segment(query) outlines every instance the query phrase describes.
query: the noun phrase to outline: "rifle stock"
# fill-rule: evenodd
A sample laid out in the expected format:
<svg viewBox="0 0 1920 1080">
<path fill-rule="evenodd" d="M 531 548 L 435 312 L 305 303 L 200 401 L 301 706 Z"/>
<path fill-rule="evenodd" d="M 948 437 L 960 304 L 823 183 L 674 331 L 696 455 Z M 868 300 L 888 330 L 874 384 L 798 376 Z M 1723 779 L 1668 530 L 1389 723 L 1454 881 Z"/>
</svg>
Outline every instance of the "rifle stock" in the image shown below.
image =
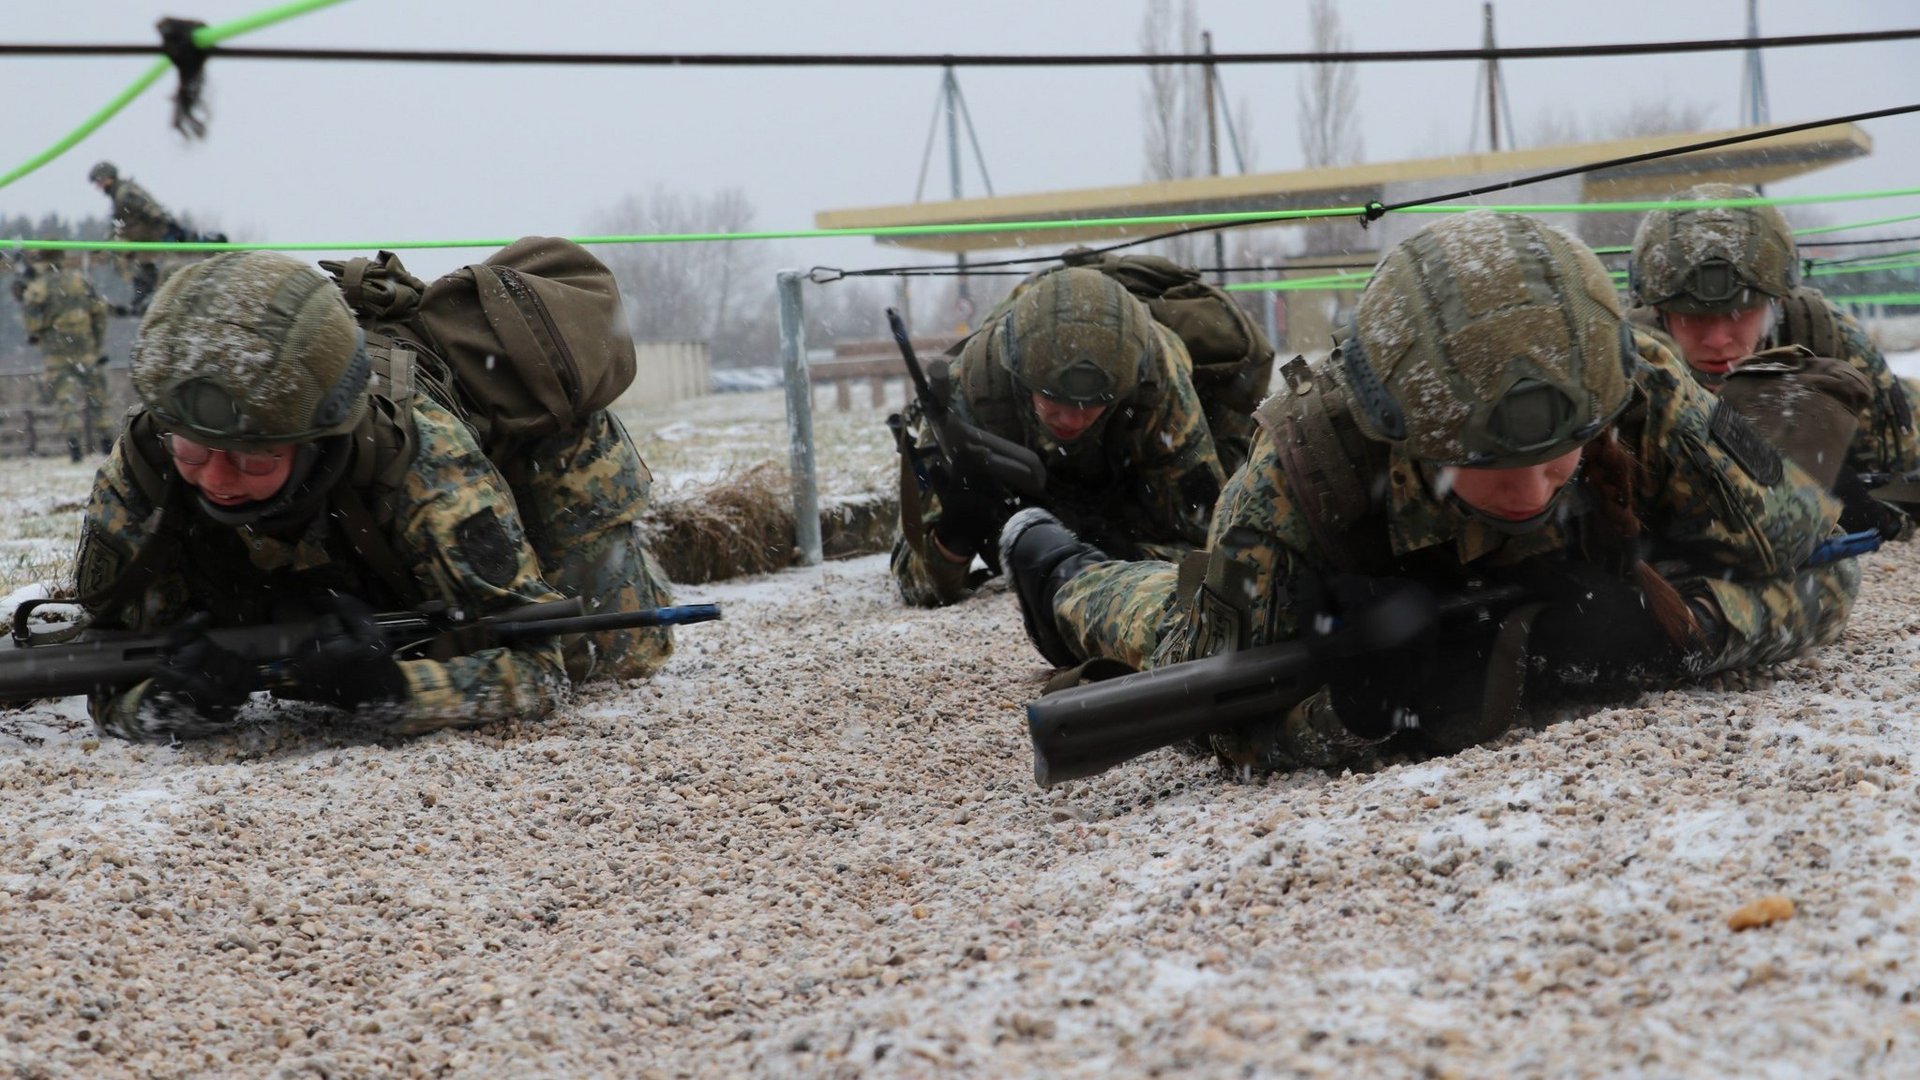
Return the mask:
<svg viewBox="0 0 1920 1080">
<path fill-rule="evenodd" d="M 679 625 L 721 618 L 718 605 L 703 604 L 585 614 L 580 599 L 568 599 L 528 605 L 493 615 L 465 618 L 436 603 L 413 611 L 375 615 L 374 621 L 387 641 L 400 651 L 443 633 L 463 631 L 476 635 L 479 647 L 586 632 L 637 627 Z M 148 677 L 159 664 L 175 636 L 165 633 L 100 632 L 65 644 L 0 646 L 0 702 L 81 695 L 102 687 L 129 687 Z M 299 649 L 325 631 L 320 618 L 208 630 L 207 638 L 259 667 L 271 669 L 296 655 Z"/>
</svg>

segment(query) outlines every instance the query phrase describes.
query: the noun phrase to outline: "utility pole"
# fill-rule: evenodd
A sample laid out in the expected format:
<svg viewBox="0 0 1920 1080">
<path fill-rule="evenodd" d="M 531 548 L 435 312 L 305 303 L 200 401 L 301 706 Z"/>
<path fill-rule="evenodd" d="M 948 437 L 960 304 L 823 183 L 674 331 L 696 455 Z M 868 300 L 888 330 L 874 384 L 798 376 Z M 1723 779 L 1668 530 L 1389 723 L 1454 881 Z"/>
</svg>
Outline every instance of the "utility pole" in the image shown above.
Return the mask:
<svg viewBox="0 0 1920 1080">
<path fill-rule="evenodd" d="M 1210 59 L 1204 64 L 1204 90 L 1205 94 L 1208 148 L 1210 175 L 1216 178 L 1220 176 L 1220 160 L 1215 101 L 1216 95 L 1216 67 Z M 1217 228 L 1212 231 L 1217 283 L 1224 284 L 1226 280 L 1223 231 Z M 1211 31 L 1202 31 L 1203 53 L 1209 57 L 1213 54 Z"/>
<path fill-rule="evenodd" d="M 1500 149 L 1500 138 L 1498 118 L 1498 81 L 1497 60 L 1490 54 L 1486 62 L 1485 73 L 1490 145 L 1490 150 L 1497 153 Z M 1490 1 L 1483 3 L 1483 48 L 1490 51 L 1496 47 L 1495 40 L 1493 5 Z"/>
</svg>

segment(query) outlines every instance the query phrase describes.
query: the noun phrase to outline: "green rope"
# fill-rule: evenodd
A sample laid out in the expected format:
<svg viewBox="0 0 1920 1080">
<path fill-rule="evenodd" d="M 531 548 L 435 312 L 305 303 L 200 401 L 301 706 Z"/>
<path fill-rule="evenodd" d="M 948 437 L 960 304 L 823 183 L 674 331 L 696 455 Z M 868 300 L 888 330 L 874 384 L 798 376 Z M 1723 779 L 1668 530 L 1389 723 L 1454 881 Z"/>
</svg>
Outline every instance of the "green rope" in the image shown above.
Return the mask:
<svg viewBox="0 0 1920 1080">
<path fill-rule="evenodd" d="M 156 62 L 104 106 L 48 148 L 0 177 L 0 188 L 4 188 L 61 156 L 106 123 L 171 69 L 171 61 L 163 59 Z M 269 10 L 214 26 L 200 28 L 194 32 L 195 43 L 204 48 L 258 28 L 273 24 L 345 0 L 295 0 Z"/>
<path fill-rule="evenodd" d="M 1364 206 L 1313 209 L 1175 214 L 1005 222 L 983 222 L 842 228 L 586 236 L 569 238 L 584 245 L 728 242 L 859 237 L 895 237 L 1215 223 L 1246 223 L 1364 216 Z M 13 247 L 70 250 L 207 253 L 258 250 L 321 252 L 479 248 L 500 248 L 514 241 L 517 236 L 452 240 L 336 242 L 255 242 L 251 243 L 17 240 Z M 1637 213 L 1672 205 L 1668 201 L 1637 201 L 1569 204 L 1525 204 L 1485 206 L 1450 204 L 1409 208 L 1422 213 L 1457 213 L 1479 210 L 1519 213 Z M 1819 195 L 1756 197 L 1690 202 L 1691 207 L 1708 208 L 1843 202 L 1920 195 L 1920 187 Z M 1882 224 L 1899 218 L 1863 224 Z"/>
<path fill-rule="evenodd" d="M 1832 295 L 1827 298 L 1839 304 L 1875 304 L 1893 306 L 1920 306 L 1920 291 L 1906 293 L 1892 293 L 1849 295 Z"/>
</svg>

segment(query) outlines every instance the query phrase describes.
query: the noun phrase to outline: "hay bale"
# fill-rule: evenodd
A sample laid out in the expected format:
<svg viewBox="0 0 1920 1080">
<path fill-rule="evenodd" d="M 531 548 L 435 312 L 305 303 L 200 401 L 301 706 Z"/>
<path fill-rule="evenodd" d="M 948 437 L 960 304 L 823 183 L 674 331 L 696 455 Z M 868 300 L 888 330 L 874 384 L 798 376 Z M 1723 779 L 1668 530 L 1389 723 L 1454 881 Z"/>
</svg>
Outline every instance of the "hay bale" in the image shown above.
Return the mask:
<svg viewBox="0 0 1920 1080">
<path fill-rule="evenodd" d="M 789 473 L 772 461 L 763 461 L 729 474 L 711 486 L 668 493 L 656 499 L 643 519 L 651 550 L 671 581 L 690 584 L 771 571 L 790 565 L 794 559 L 794 534 Z"/>
<path fill-rule="evenodd" d="M 671 492 L 658 497 L 642 520 L 653 553 L 670 580 L 687 585 L 777 570 L 797 563 L 789 471 L 768 459 L 732 473 L 713 485 Z M 897 498 L 876 493 L 830 500 L 821 512 L 823 551 L 828 558 L 844 558 L 889 550 L 898 513 Z"/>
</svg>

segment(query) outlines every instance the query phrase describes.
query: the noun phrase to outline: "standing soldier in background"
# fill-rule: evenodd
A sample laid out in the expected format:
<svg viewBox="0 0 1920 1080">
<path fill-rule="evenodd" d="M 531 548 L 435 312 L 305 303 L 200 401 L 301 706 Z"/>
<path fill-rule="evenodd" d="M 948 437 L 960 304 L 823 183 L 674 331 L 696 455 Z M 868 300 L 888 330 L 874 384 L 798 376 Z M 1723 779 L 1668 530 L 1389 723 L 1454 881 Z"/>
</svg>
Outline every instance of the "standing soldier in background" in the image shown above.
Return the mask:
<svg viewBox="0 0 1920 1080">
<path fill-rule="evenodd" d="M 1261 407 L 1253 456 L 1229 481 L 1212 522 L 1209 552 L 1182 565 L 1114 561 L 1037 510 L 1023 510 L 1007 524 L 1002 555 L 1037 648 L 1059 667 L 1103 657 L 1133 667 L 1157 667 L 1257 645 L 1302 640 L 1320 656 L 1324 687 L 1286 712 L 1215 741 L 1227 762 L 1265 768 L 1332 767 L 1362 759 L 1381 741 L 1404 731 L 1437 751 L 1461 747 L 1504 732 L 1520 707 L 1623 694 L 1704 673 L 1778 661 L 1839 636 L 1860 578 L 1852 559 L 1803 570 L 1839 513 L 1818 482 L 1783 457 L 1730 406 L 1703 391 L 1655 337 L 1630 333 L 1605 267 L 1578 242 L 1528 217 L 1479 211 L 1441 221 L 1406 240 L 1383 259 L 1331 357 L 1318 365 L 1296 360 L 1281 371 L 1285 385 Z M 1435 598 L 1491 582 L 1516 584 L 1527 599 L 1497 622 L 1439 628 Z M 1401 630 L 1400 645 L 1370 650 L 1360 636 L 1383 623 Z"/>
<path fill-rule="evenodd" d="M 122 179 L 114 163 L 101 161 L 90 170 L 88 179 L 112 200 L 112 239 L 147 242 L 173 242 L 203 239 L 225 241 L 225 235 L 203 236 L 190 232 L 142 187 L 130 179 Z M 143 314 L 162 276 L 159 262 L 149 253 L 121 253 L 115 259 L 121 273 L 132 284 L 133 296 L 125 314 Z"/>
<path fill-rule="evenodd" d="M 1789 223 L 1774 206 L 1690 207 L 1688 203 L 1759 197 L 1753 189 L 1727 184 L 1702 184 L 1686 190 L 1666 208 L 1649 212 L 1640 224 L 1633 243 L 1629 288 L 1635 307 L 1628 315 L 1637 323 L 1665 332 L 1701 383 L 1717 393 L 1731 371 L 1758 354 L 1792 363 L 1795 356 L 1833 358 L 1851 367 L 1871 385 L 1872 398 L 1859 413 L 1857 428 L 1835 490 L 1848 507 L 1841 523 L 1850 530 L 1877 529 L 1890 536 L 1900 531 L 1897 512 L 1874 501 L 1857 477 L 1862 473 L 1903 474 L 1920 467 L 1920 446 L 1907 393 L 1858 323 L 1801 279 L 1801 264 Z"/>
<path fill-rule="evenodd" d="M 1192 377 L 1192 361 L 1182 339 L 1154 320 L 1146 305 L 1114 279 L 1094 269 L 1071 267 L 1051 272 L 1026 285 L 963 346 L 952 383 L 950 407 L 956 415 L 986 432 L 1034 450 L 1047 470 L 1045 505 L 1067 522 L 1128 559 L 1176 559 L 1204 543 L 1208 517 L 1225 478 Z M 902 444 L 901 528 L 890 565 L 905 601 L 921 607 L 959 602 L 979 581 L 968 573 L 973 557 L 996 536 L 1005 511 L 976 492 L 936 476 L 920 477 L 910 461 L 917 454 L 911 422 Z"/>
<path fill-rule="evenodd" d="M 39 383 L 39 404 L 57 410 L 59 431 L 72 461 L 78 463 L 85 453 L 98 445 L 104 453 L 111 444 L 111 436 L 100 437 L 105 418 L 104 378 L 100 367 L 108 358 L 102 354 L 110 309 L 82 270 L 64 268 L 60 251 L 37 249 L 28 255 L 31 274 L 17 274 L 13 286 L 30 344 L 37 344 L 44 355 L 44 368 Z M 45 452 L 36 443 L 35 454 Z"/>
</svg>

